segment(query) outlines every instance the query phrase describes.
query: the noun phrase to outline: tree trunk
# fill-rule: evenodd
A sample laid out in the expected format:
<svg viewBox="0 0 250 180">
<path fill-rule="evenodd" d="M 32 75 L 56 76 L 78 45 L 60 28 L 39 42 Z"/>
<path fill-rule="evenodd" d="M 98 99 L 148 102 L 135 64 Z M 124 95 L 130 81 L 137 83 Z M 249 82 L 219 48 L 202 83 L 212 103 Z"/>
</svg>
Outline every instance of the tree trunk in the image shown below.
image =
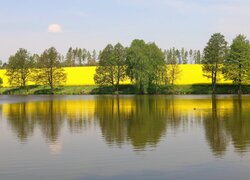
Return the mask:
<svg viewBox="0 0 250 180">
<path fill-rule="evenodd" d="M 54 94 L 54 90 L 53 79 L 53 67 L 51 67 L 50 70 L 50 76 L 51 84 L 50 82 L 51 90 L 51 91 L 52 96 Z"/>
<path fill-rule="evenodd" d="M 217 74 L 218 64 L 216 63 L 215 69 L 213 73 L 213 77 L 212 75 L 213 80 L 212 87 L 213 87 L 212 90 L 212 94 L 216 94 L 216 88 L 217 78 Z"/>
<path fill-rule="evenodd" d="M 241 95 L 242 93 L 242 86 L 240 82 L 238 85 L 238 95 Z"/>
<path fill-rule="evenodd" d="M 216 112 L 217 108 L 216 95 L 217 94 L 212 94 L 212 108 L 213 112 Z"/>
<path fill-rule="evenodd" d="M 242 67 L 240 63 L 239 68 L 240 69 L 239 76 L 238 89 L 238 95 L 241 96 L 242 92 L 242 85 L 241 72 Z"/>
<path fill-rule="evenodd" d="M 119 79 L 118 82 L 116 84 L 116 90 L 119 95 Z"/>
</svg>

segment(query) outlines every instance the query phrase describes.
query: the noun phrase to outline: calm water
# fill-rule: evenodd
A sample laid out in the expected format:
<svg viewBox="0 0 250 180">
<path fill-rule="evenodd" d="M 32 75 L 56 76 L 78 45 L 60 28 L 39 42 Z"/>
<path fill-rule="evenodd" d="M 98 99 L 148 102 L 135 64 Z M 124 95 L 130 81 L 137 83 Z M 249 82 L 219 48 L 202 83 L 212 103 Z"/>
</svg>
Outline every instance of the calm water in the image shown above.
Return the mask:
<svg viewBox="0 0 250 180">
<path fill-rule="evenodd" d="M 207 179 L 248 180 L 250 176 L 250 96 L 243 96 L 241 101 L 235 96 L 217 96 L 217 100 L 212 100 L 210 96 L 82 96 L 22 96 L 0 96 L 0 180 L 55 180 L 108 179 L 187 179 L 194 180 Z"/>
</svg>

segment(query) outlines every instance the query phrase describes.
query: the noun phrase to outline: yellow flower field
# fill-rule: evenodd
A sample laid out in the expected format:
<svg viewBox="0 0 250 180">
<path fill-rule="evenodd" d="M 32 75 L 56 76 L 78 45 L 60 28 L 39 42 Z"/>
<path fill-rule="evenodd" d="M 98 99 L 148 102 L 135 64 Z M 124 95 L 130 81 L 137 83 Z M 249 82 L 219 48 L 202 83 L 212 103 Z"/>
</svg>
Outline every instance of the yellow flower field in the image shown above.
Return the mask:
<svg viewBox="0 0 250 180">
<path fill-rule="evenodd" d="M 85 66 L 83 67 L 68 67 L 64 68 L 67 75 L 67 81 L 65 85 L 67 86 L 80 85 L 95 85 L 94 78 L 95 71 L 96 67 L 94 66 Z M 194 65 L 188 64 L 186 65 L 180 65 L 180 71 L 181 71 L 176 82 L 176 84 L 181 85 L 202 84 L 208 84 L 212 81 L 204 76 L 203 77 L 202 66 L 200 65 Z M 5 74 L 6 70 L 0 70 L 0 76 L 3 80 L 3 86 L 6 87 L 10 86 L 8 82 L 8 77 L 5 76 Z M 231 81 L 225 81 L 222 76 L 221 79 L 218 83 L 224 84 L 227 83 L 231 83 Z M 131 81 L 128 79 L 124 81 L 120 84 L 131 84 Z M 35 84 L 32 82 L 27 83 L 30 85 Z"/>
</svg>

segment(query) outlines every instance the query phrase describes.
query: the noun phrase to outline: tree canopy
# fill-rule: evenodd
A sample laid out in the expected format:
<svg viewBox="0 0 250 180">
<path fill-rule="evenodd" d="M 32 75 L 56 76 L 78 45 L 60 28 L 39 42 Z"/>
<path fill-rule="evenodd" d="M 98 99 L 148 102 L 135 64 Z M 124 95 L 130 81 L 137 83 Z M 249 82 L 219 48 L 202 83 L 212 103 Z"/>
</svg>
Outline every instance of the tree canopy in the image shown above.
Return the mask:
<svg viewBox="0 0 250 180">
<path fill-rule="evenodd" d="M 126 75 L 126 63 L 125 65 L 126 57 L 126 49 L 119 43 L 118 43 L 113 47 L 111 44 L 107 45 L 105 49 L 101 52 L 100 57 L 99 65 L 96 70 L 96 75 L 95 73 L 94 79 L 97 84 L 104 85 L 111 85 L 116 88 L 116 91 L 119 91 L 118 86 L 119 88 L 120 81 L 124 79 Z"/>
<path fill-rule="evenodd" d="M 226 58 L 227 52 L 227 43 L 223 35 L 219 33 L 216 33 L 212 35 L 207 44 L 207 45 L 204 50 L 204 58 L 202 62 L 203 63 L 203 67 L 202 68 L 205 76 L 212 79 L 212 88 L 213 94 L 216 93 L 216 85 L 218 77 L 218 74 L 221 73 L 222 69 L 222 65 L 224 62 Z"/>
<path fill-rule="evenodd" d="M 8 80 L 10 84 L 10 85 L 25 88 L 26 86 L 28 81 L 31 77 L 32 70 L 31 69 L 33 66 L 33 62 L 31 57 L 27 50 L 22 48 L 18 50 L 15 55 L 10 57 L 8 62 L 6 74 L 8 76 Z"/>
<path fill-rule="evenodd" d="M 224 74 L 225 78 L 231 80 L 237 85 L 238 85 L 238 92 L 241 93 L 241 87 L 242 83 L 246 83 L 249 79 L 250 61 L 250 44 L 249 42 L 244 35 L 238 35 L 233 41 L 232 45 L 230 47 L 229 54 L 227 59 L 224 64 Z"/>
<path fill-rule="evenodd" d="M 162 79 L 162 74 L 165 69 L 164 53 L 161 50 L 155 43 L 150 43 L 146 44 L 143 40 L 134 40 L 131 45 L 128 49 L 127 62 L 126 60 L 127 66 L 127 73 L 128 75 L 135 84 L 136 89 L 138 93 L 146 94 L 153 91 L 156 91 L 157 87 Z"/>
<path fill-rule="evenodd" d="M 52 95 L 54 92 L 54 87 L 62 84 L 66 82 L 67 77 L 65 72 L 64 71 L 61 67 L 59 59 L 59 54 L 55 48 L 53 47 L 52 47 L 42 52 L 44 53 L 40 56 L 38 64 L 39 64 L 39 70 L 38 68 L 34 75 L 34 79 L 37 84 L 47 85 L 50 86 Z"/>
</svg>

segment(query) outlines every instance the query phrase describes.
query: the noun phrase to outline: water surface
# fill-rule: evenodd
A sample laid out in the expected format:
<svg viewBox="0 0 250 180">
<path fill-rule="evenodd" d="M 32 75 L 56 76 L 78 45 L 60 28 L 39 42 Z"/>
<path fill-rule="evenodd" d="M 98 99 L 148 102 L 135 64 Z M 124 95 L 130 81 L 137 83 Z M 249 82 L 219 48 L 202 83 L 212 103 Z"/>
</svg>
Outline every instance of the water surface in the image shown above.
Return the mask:
<svg viewBox="0 0 250 180">
<path fill-rule="evenodd" d="M 182 179 L 196 180 L 203 179 L 228 179 L 236 180 L 250 179 L 250 96 L 243 96 L 240 101 L 237 96 L 221 95 L 214 99 L 209 96 L 0 96 L 0 179 L 9 180 L 48 179 L 52 180 L 109 179 Z"/>
</svg>

